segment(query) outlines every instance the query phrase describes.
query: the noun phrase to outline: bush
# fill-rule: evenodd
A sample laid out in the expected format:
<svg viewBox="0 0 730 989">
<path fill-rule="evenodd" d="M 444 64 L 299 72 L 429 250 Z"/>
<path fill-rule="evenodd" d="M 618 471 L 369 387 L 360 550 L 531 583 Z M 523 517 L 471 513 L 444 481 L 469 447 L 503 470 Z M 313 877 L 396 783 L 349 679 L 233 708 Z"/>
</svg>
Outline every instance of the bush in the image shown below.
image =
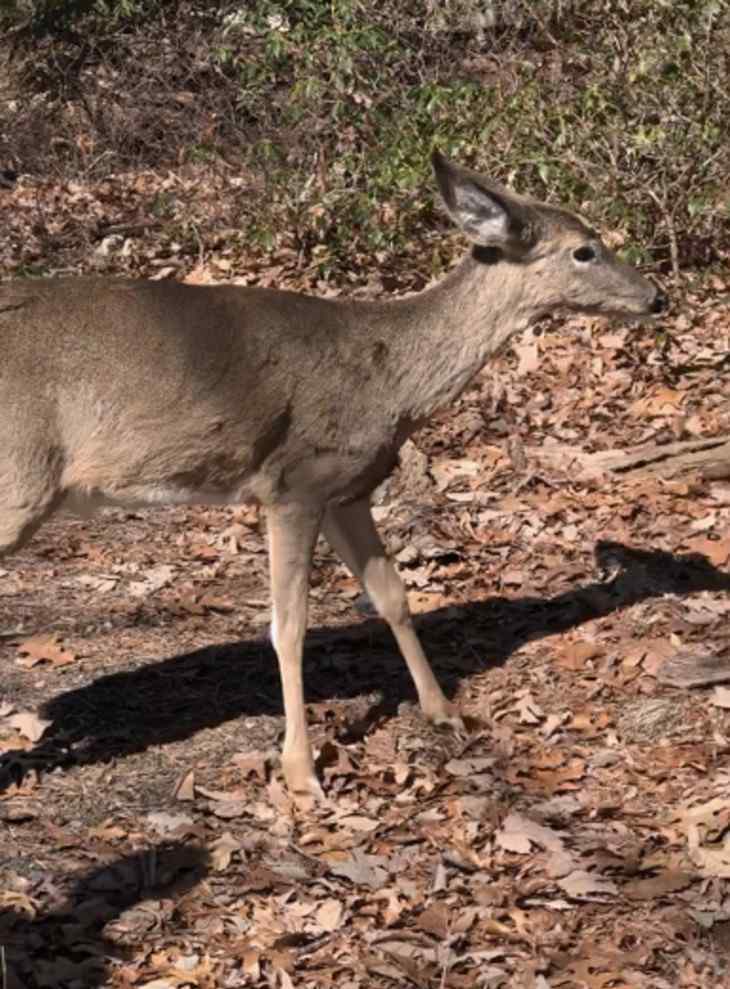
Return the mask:
<svg viewBox="0 0 730 989">
<path fill-rule="evenodd" d="M 726 0 L 614 0 L 598 5 L 587 0 L 451 0 L 266 0 L 202 5 L 182 0 L 18 0 L 3 13 L 10 113 L 0 131 L 0 161 L 29 173 L 99 177 L 121 169 L 170 167 L 187 162 L 230 165 L 252 177 L 257 192 L 246 201 L 240 221 L 250 237 L 273 248 L 284 235 L 327 276 L 347 268 L 354 253 L 373 258 L 422 249 L 424 224 L 433 207 L 427 159 L 432 144 L 537 196 L 568 202 L 642 249 L 638 259 L 667 269 L 711 264 L 730 250 L 730 184 L 726 116 L 730 22 Z"/>
</svg>

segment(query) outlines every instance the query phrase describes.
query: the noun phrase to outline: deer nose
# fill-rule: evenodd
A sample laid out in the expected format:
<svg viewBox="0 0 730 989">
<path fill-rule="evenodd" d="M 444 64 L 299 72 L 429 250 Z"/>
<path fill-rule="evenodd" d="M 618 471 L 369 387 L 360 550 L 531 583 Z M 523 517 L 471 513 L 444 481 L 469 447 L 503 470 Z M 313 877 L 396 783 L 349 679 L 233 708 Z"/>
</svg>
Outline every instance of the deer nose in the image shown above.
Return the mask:
<svg viewBox="0 0 730 989">
<path fill-rule="evenodd" d="M 659 314 L 665 311 L 668 307 L 668 298 L 666 294 L 660 290 L 657 290 L 650 307 L 651 314 Z"/>
</svg>

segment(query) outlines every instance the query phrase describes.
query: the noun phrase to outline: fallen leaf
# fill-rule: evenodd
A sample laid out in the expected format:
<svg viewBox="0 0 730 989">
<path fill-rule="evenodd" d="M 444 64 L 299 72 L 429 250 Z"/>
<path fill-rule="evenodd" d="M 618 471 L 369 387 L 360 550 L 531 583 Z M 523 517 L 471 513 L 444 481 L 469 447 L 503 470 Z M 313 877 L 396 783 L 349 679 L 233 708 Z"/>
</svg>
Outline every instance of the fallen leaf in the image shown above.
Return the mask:
<svg viewBox="0 0 730 989">
<path fill-rule="evenodd" d="M 712 704 L 715 706 L 726 709 L 730 709 L 730 688 L 721 686 L 715 686 L 711 700 Z"/>
<path fill-rule="evenodd" d="M 193 801 L 195 797 L 194 771 L 190 770 L 180 779 L 175 788 L 174 793 L 175 799 L 179 801 Z"/>
<path fill-rule="evenodd" d="M 465 795 L 460 797 L 458 802 L 464 814 L 475 820 L 480 820 L 484 818 L 492 803 L 491 798 L 471 795 Z"/>
<path fill-rule="evenodd" d="M 171 583 L 175 575 L 175 567 L 165 564 L 161 564 L 157 566 L 149 569 L 145 574 L 142 580 L 134 581 L 130 581 L 128 589 L 130 594 L 136 597 L 145 597 L 163 588 Z"/>
<path fill-rule="evenodd" d="M 525 343 L 513 345 L 513 349 L 519 359 L 518 367 L 516 372 L 518 376 L 522 376 L 533 373 L 538 369 L 540 365 L 539 352 L 537 340 L 533 336 L 533 339 Z"/>
<path fill-rule="evenodd" d="M 318 908 L 316 912 L 315 917 L 317 924 L 325 930 L 331 932 L 339 929 L 342 924 L 344 913 L 344 906 L 341 901 L 331 898 L 324 901 Z"/>
<path fill-rule="evenodd" d="M 600 345 L 601 346 L 608 349 L 620 349 L 624 347 L 626 340 L 626 331 L 602 334 L 597 338 Z"/>
<path fill-rule="evenodd" d="M 559 715 L 555 714 L 552 714 L 548 716 L 541 730 L 544 738 L 548 739 L 552 737 L 555 733 L 565 722 L 569 720 L 569 714 L 565 713 Z"/>
<path fill-rule="evenodd" d="M 471 777 L 477 774 L 483 773 L 494 767 L 495 761 L 495 756 L 480 757 L 482 756 L 459 759 L 451 759 L 444 767 L 447 772 L 452 775 L 458 777 Z"/>
<path fill-rule="evenodd" d="M 374 889 L 382 887 L 388 879 L 388 873 L 384 867 L 387 860 L 379 856 L 368 855 L 356 848 L 350 855 L 343 859 L 330 861 L 330 870 L 333 874 L 347 878 L 356 886 L 368 886 Z"/>
<path fill-rule="evenodd" d="M 632 645 L 624 654 L 622 660 L 622 669 L 627 670 L 641 667 L 644 673 L 650 676 L 656 676 L 658 671 L 668 658 L 672 657 L 677 650 L 667 639 L 646 638 Z"/>
<path fill-rule="evenodd" d="M 27 639 L 19 645 L 18 650 L 20 658 L 17 663 L 25 668 L 32 668 L 41 662 L 49 662 L 54 667 L 61 667 L 73 663 L 77 657 L 72 651 L 63 648 L 61 636 L 55 634 L 41 635 Z"/>
<path fill-rule="evenodd" d="M 354 831 L 368 833 L 377 829 L 379 822 L 371 818 L 366 817 L 362 815 L 346 815 L 338 819 L 340 826 L 350 829 Z"/>
<path fill-rule="evenodd" d="M 724 797 L 718 797 L 699 805 L 680 809 L 677 815 L 686 833 L 690 858 L 701 869 L 702 876 L 722 878 L 730 878 L 730 836 L 727 832 L 730 821 L 730 801 Z"/>
<path fill-rule="evenodd" d="M 475 460 L 464 458 L 457 459 L 443 459 L 437 460 L 431 464 L 431 473 L 435 480 L 438 492 L 443 492 L 455 481 L 462 481 L 466 479 L 479 476 L 482 470 L 481 465 Z"/>
<path fill-rule="evenodd" d="M 220 553 L 218 548 L 207 543 L 198 543 L 189 546 L 188 551 L 189 555 L 194 559 L 206 562 L 211 562 L 216 561 L 220 558 Z"/>
<path fill-rule="evenodd" d="M 582 870 L 575 870 L 565 877 L 558 880 L 558 884 L 572 899 L 583 900 L 603 900 L 617 894 L 618 890 L 615 884 L 611 881 Z"/>
<path fill-rule="evenodd" d="M 604 710 L 593 708 L 588 708 L 583 710 L 574 712 L 568 723 L 568 727 L 574 731 L 597 734 L 602 734 L 609 723 L 611 719 L 609 714 Z"/>
<path fill-rule="evenodd" d="M 443 904 L 439 903 L 434 903 L 425 909 L 419 916 L 416 921 L 416 927 L 429 933 L 441 940 L 447 937 L 449 930 L 449 912 Z"/>
<path fill-rule="evenodd" d="M 505 819 L 501 828 L 496 835 L 497 843 L 506 850 L 524 854 L 530 851 L 532 844 L 536 844 L 549 850 L 557 852 L 563 850 L 563 840 L 556 832 L 517 813 L 511 813 Z"/>
<path fill-rule="evenodd" d="M 440 858 L 436 865 L 433 876 L 433 880 L 431 884 L 431 893 L 441 893 L 443 890 L 448 889 L 449 881 L 449 875 L 443 862 Z"/>
<path fill-rule="evenodd" d="M 401 902 L 399 895 L 399 891 L 393 888 L 382 888 L 375 893 L 376 900 L 383 900 L 386 904 L 382 911 L 382 917 L 385 926 L 391 926 L 399 919 L 406 908 L 405 902 Z"/>
<path fill-rule="evenodd" d="M 184 283 L 196 285 L 210 284 L 215 282 L 215 278 L 210 269 L 203 264 L 198 264 L 187 273 L 183 279 Z"/>
<path fill-rule="evenodd" d="M 573 855 L 564 850 L 558 850 L 549 856 L 545 866 L 546 874 L 551 878 L 561 878 L 566 876 L 575 871 L 577 865 L 576 860 Z"/>
<path fill-rule="evenodd" d="M 33 901 L 30 897 L 19 891 L 4 890 L 0 892 L 0 906 L 8 910 L 12 910 L 16 913 L 25 915 L 32 920 L 36 917 L 38 910 L 38 904 Z"/>
<path fill-rule="evenodd" d="M 259 781 L 264 782 L 267 778 L 267 767 L 269 759 L 269 753 L 261 751 L 251 751 L 233 754 L 231 761 L 237 768 L 239 772 L 244 779 L 252 775 Z"/>
<path fill-rule="evenodd" d="M 83 586 L 87 587 L 100 593 L 105 593 L 115 588 L 120 579 L 119 575 L 109 574 L 104 574 L 100 575 L 81 575 L 78 579 L 79 583 Z"/>
<path fill-rule="evenodd" d="M 715 567 L 721 567 L 725 565 L 730 557 L 730 536 L 719 540 L 713 540 L 703 537 L 699 537 L 687 541 L 687 547 L 690 552 L 698 553 L 706 557 Z"/>
<path fill-rule="evenodd" d="M 687 394 L 664 386 L 656 387 L 653 392 L 629 405 L 629 412 L 637 418 L 654 417 L 674 414 L 685 398 Z"/>
<path fill-rule="evenodd" d="M 7 723 L 14 728 L 22 735 L 34 743 L 39 741 L 47 729 L 53 722 L 39 717 L 35 712 L 29 711 L 25 711 L 12 715 L 7 719 Z"/>
<path fill-rule="evenodd" d="M 224 832 L 222 835 L 210 844 L 209 849 L 211 865 L 215 871 L 223 871 L 229 866 L 233 853 L 240 850 L 241 844 L 228 832 Z"/>
<path fill-rule="evenodd" d="M 730 878 L 730 849 L 728 841 L 718 847 L 698 847 L 692 850 L 691 857 L 701 870 L 701 876 L 708 877 L 726 879 Z"/>
<path fill-rule="evenodd" d="M 596 642 L 579 640 L 567 643 L 556 655 L 556 661 L 559 666 L 567 670 L 576 672 L 584 670 L 589 661 L 602 655 L 604 649 Z"/>
<path fill-rule="evenodd" d="M 543 719 L 544 715 L 541 709 L 528 690 L 521 696 L 520 696 L 516 705 L 512 709 L 518 713 L 520 723 L 525 724 L 536 725 Z"/>
<path fill-rule="evenodd" d="M 35 819 L 40 815 L 37 807 L 25 800 L 16 799 L 0 803 L 0 820 L 10 823 L 18 824 Z"/>
<path fill-rule="evenodd" d="M 243 816 L 250 812 L 250 801 L 245 799 L 234 799 L 211 803 L 210 808 L 211 812 L 217 817 L 224 820 L 228 820 L 238 818 Z"/>
<path fill-rule="evenodd" d="M 657 898 L 688 887 L 694 880 L 693 874 L 679 870 L 666 870 L 656 876 L 629 882 L 622 888 L 625 895 L 634 900 L 644 900 Z"/>
<path fill-rule="evenodd" d="M 253 948 L 248 948 L 243 953 L 241 957 L 241 968 L 244 974 L 255 982 L 260 979 L 261 967 L 260 963 L 261 955 L 257 949 Z"/>
<path fill-rule="evenodd" d="M 536 780 L 545 786 L 557 791 L 568 789 L 576 789 L 577 782 L 585 776 L 586 763 L 578 757 L 572 759 L 564 766 L 557 769 L 535 770 L 533 774 Z"/>
<path fill-rule="evenodd" d="M 613 959 L 609 961 L 596 957 L 595 951 L 591 953 L 587 959 L 574 959 L 569 962 L 554 984 L 559 987 L 568 982 L 571 987 L 577 985 L 591 989 L 621 989 L 630 989 L 625 980 L 620 977 L 620 963 Z"/>
<path fill-rule="evenodd" d="M 109 819 L 101 824 L 89 830 L 89 833 L 94 837 L 102 840 L 111 842 L 125 838 L 128 836 L 128 830 L 120 826 L 113 823 L 113 819 Z"/>
<path fill-rule="evenodd" d="M 287 790 L 276 779 L 272 779 L 269 783 L 266 790 L 268 803 L 271 807 L 281 815 L 287 815 L 291 812 L 292 806 L 292 800 Z"/>
<path fill-rule="evenodd" d="M 220 613 L 230 613 L 236 610 L 236 605 L 231 599 L 217 595 L 211 594 L 204 594 L 199 600 L 201 605 L 207 610 Z"/>
<path fill-rule="evenodd" d="M 692 833 L 694 843 L 698 843 L 703 840 L 718 837 L 725 831 L 730 823 L 730 799 L 723 797 L 717 797 L 700 804 L 681 808 L 674 817 L 681 821 L 688 834 Z"/>
<path fill-rule="evenodd" d="M 279 985 L 279 989 L 295 989 L 294 984 L 286 969 L 282 968 L 276 968 L 275 972 L 278 977 Z"/>
<path fill-rule="evenodd" d="M 193 825 L 192 819 L 186 815 L 182 814 L 173 814 L 163 811 L 153 812 L 147 815 L 147 820 L 157 832 L 163 835 L 179 835 L 185 832 L 187 828 Z"/>
</svg>

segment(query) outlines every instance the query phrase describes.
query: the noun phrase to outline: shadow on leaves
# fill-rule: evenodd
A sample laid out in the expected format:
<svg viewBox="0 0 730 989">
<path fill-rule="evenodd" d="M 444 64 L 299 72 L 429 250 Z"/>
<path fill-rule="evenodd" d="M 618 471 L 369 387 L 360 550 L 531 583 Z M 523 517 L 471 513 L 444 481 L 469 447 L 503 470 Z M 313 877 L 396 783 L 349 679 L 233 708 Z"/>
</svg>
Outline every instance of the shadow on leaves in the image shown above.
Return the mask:
<svg viewBox="0 0 730 989">
<path fill-rule="evenodd" d="M 4 989 L 20 989 L 29 985 L 48 986 L 72 985 L 107 986 L 109 961 L 125 961 L 125 944 L 143 944 L 146 930 L 170 919 L 183 896 L 195 887 L 209 871 L 208 853 L 202 848 L 177 842 L 169 842 L 109 861 L 78 878 L 65 881 L 63 877 L 57 879 L 27 860 L 5 861 L 4 866 L 17 874 L 20 888 L 16 891 L 5 890 L 4 903 L 13 905 L 0 911 L 0 945 L 4 949 Z M 54 903 L 52 910 L 36 915 L 35 902 L 41 897 Z"/>
<path fill-rule="evenodd" d="M 189 737 L 204 728 L 212 728 L 242 716 L 282 715 L 281 693 L 275 656 L 268 642 L 260 640 L 210 647 L 98 678 L 83 687 L 57 695 L 44 705 L 42 714 L 54 723 L 46 736 L 32 751 L 8 753 L 0 765 L 0 787 L 19 780 L 30 768 L 40 771 L 71 764 L 98 762 Z M 730 590 L 730 575 L 716 569 L 702 556 L 630 548 L 617 543 L 600 542 L 595 551 L 599 579 L 549 598 L 492 598 L 435 610 L 418 618 L 420 639 L 447 694 L 453 694 L 461 679 L 503 663 L 526 642 L 562 633 L 587 621 L 616 612 L 642 601 L 669 593 L 682 596 L 705 590 Z M 383 697 L 377 705 L 378 716 L 393 714 L 403 700 L 414 698 L 413 685 L 386 627 L 378 620 L 369 620 L 342 627 L 314 630 L 308 635 L 305 653 L 305 680 L 309 701 L 359 698 L 374 693 Z"/>
</svg>

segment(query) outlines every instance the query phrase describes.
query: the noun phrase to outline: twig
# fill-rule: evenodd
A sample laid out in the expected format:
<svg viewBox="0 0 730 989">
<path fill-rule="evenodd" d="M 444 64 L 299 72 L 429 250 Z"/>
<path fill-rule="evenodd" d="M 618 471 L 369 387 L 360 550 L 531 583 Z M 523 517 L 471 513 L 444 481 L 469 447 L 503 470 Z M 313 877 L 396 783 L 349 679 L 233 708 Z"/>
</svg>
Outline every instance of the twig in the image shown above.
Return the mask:
<svg viewBox="0 0 730 989">
<path fill-rule="evenodd" d="M 670 258 L 671 262 L 673 279 L 675 284 L 679 284 L 680 278 L 678 241 L 673 216 L 666 205 L 666 195 L 663 200 L 659 198 L 653 190 L 649 189 L 648 193 L 659 209 L 666 225 L 669 241 Z"/>
<path fill-rule="evenodd" d="M 203 241 L 197 226 L 193 221 L 190 221 L 190 225 L 198 245 L 198 266 L 202 268 L 204 261 L 204 256 L 205 254 Z"/>
<path fill-rule="evenodd" d="M 443 942 L 444 952 L 444 956 L 439 989 L 445 989 L 448 972 L 450 968 L 451 950 L 451 932 L 450 925 L 448 923 Z"/>
</svg>

